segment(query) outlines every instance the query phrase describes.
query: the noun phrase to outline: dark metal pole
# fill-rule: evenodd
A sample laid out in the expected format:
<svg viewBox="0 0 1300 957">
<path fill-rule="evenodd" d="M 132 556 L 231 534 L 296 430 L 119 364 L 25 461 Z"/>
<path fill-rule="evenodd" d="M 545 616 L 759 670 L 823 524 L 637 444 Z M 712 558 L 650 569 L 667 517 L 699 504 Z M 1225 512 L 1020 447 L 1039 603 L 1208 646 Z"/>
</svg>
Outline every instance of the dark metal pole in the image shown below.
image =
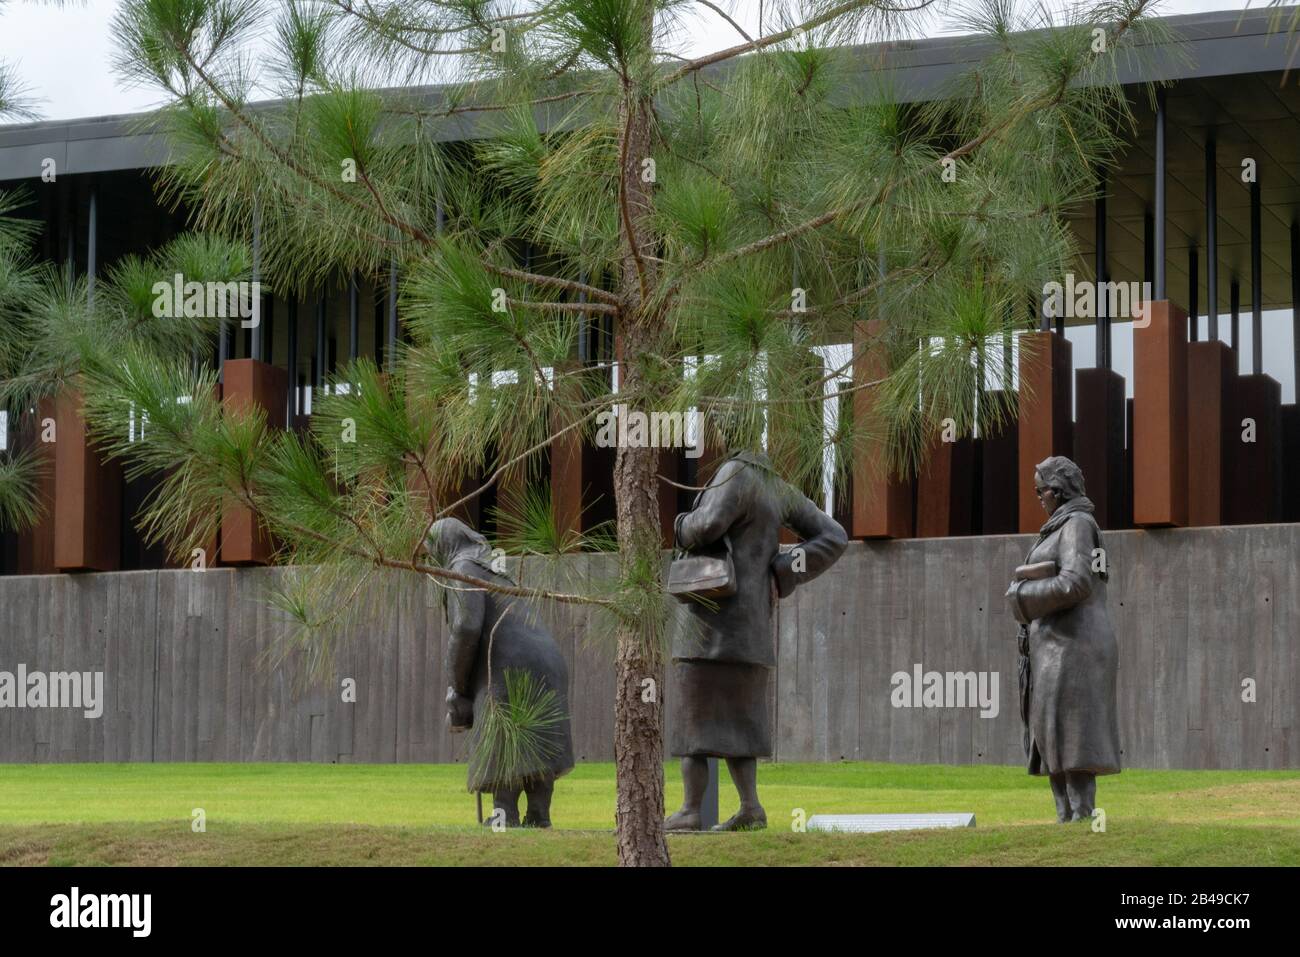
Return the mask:
<svg viewBox="0 0 1300 957">
<path fill-rule="evenodd" d="M 1106 181 L 1104 173 L 1100 180 L 1100 190 L 1095 205 L 1095 229 L 1096 295 L 1095 363 L 1098 368 L 1109 369 L 1111 365 L 1110 349 L 1111 327 L 1108 312 L 1104 284 L 1107 280 L 1107 238 L 1106 205 Z"/>
<path fill-rule="evenodd" d="M 1189 337 L 1190 341 L 1197 341 L 1199 337 L 1199 284 L 1198 267 L 1199 263 L 1198 250 L 1194 244 L 1189 249 L 1189 280 L 1188 307 Z"/>
<path fill-rule="evenodd" d="M 1251 184 L 1250 196 L 1251 210 L 1251 280 L 1252 302 L 1252 374 L 1262 373 L 1262 255 L 1261 232 L 1261 205 L 1259 171 L 1256 167 L 1255 179 Z"/>
<path fill-rule="evenodd" d="M 582 312 L 579 316 L 578 341 L 577 345 L 579 365 L 586 366 L 591 362 L 590 328 L 588 314 Z M 579 276 L 579 282 L 585 285 L 588 281 L 587 272 L 582 269 Z M 578 302 L 585 304 L 587 300 L 585 291 L 578 291 Z"/>
<path fill-rule="evenodd" d="M 885 315 L 884 299 L 883 295 L 885 288 L 884 278 L 887 270 L 886 254 L 882 243 L 877 250 L 877 269 L 879 288 L 879 292 L 876 297 L 877 307 L 877 313 L 876 318 L 883 323 Z"/>
<path fill-rule="evenodd" d="M 1239 323 L 1240 305 L 1240 287 L 1237 278 L 1233 277 L 1230 283 L 1231 347 L 1234 352 L 1239 352 L 1240 342 L 1240 327 Z"/>
<path fill-rule="evenodd" d="M 317 389 L 322 389 L 325 383 L 327 355 L 326 318 L 326 299 L 323 292 L 317 304 L 316 313 L 315 346 L 315 377 L 314 384 Z"/>
<path fill-rule="evenodd" d="M 59 220 L 58 225 L 64 236 L 63 271 L 69 282 L 75 271 L 75 234 L 76 190 L 72 180 L 66 177 L 59 189 Z"/>
<path fill-rule="evenodd" d="M 219 334 L 218 355 L 218 382 L 224 383 L 224 364 L 230 358 L 231 352 L 230 334 L 228 324 L 225 320 L 221 322 Z"/>
<path fill-rule="evenodd" d="M 397 303 L 397 262 L 395 257 L 391 260 L 388 296 L 388 346 L 387 365 L 390 370 L 395 370 L 398 334 Z"/>
<path fill-rule="evenodd" d="M 297 296 L 295 295 L 288 299 L 288 352 L 287 369 L 289 385 L 287 416 L 287 428 L 293 428 L 298 410 L 298 331 L 299 313 Z"/>
<path fill-rule="evenodd" d="M 92 186 L 89 194 L 87 234 L 88 249 L 87 262 L 87 281 L 88 303 L 93 307 L 94 303 L 97 266 L 97 189 Z"/>
<path fill-rule="evenodd" d="M 1009 303 L 1007 307 L 1007 320 L 1008 328 L 1003 332 L 1002 347 L 1002 366 L 1003 378 L 1001 384 L 1002 390 L 1011 390 L 1014 382 L 1013 368 L 1014 334 L 1010 327 L 1014 320 L 1013 306 Z"/>
<path fill-rule="evenodd" d="M 1207 246 L 1206 250 L 1207 264 L 1207 313 L 1208 325 L 1207 338 L 1212 341 L 1217 340 L 1219 335 L 1218 310 L 1219 306 L 1217 277 L 1218 273 L 1217 216 L 1217 169 L 1216 142 L 1213 136 L 1209 136 L 1206 145 L 1206 228 Z"/>
<path fill-rule="evenodd" d="M 252 305 L 254 326 L 252 327 L 250 357 L 255 360 L 262 360 L 264 351 L 263 347 L 262 308 L 260 289 L 261 220 L 260 203 L 255 202 L 253 212 L 252 245 L 252 263 L 251 278 L 253 285 Z"/>
<path fill-rule="evenodd" d="M 1144 231 L 1143 242 L 1143 282 L 1154 286 L 1154 220 L 1150 208 L 1145 208 L 1143 222 Z"/>
<path fill-rule="evenodd" d="M 1290 256 L 1293 332 L 1294 373 L 1296 386 L 1297 402 L 1300 403 L 1300 221 L 1292 221 L 1290 228 Z"/>
<path fill-rule="evenodd" d="M 219 333 L 217 362 L 218 382 L 224 383 L 224 364 L 231 355 L 231 346 L 229 324 L 228 320 L 223 320 L 219 327 Z"/>
<path fill-rule="evenodd" d="M 354 361 L 358 358 L 359 342 L 359 290 L 355 272 L 350 278 L 349 289 L 349 360 Z"/>
<path fill-rule="evenodd" d="M 1166 244 L 1166 123 L 1165 90 L 1159 89 L 1156 96 L 1155 137 L 1155 164 L 1154 259 L 1153 296 L 1157 301 L 1166 299 L 1166 266 L 1165 262 Z"/>
</svg>

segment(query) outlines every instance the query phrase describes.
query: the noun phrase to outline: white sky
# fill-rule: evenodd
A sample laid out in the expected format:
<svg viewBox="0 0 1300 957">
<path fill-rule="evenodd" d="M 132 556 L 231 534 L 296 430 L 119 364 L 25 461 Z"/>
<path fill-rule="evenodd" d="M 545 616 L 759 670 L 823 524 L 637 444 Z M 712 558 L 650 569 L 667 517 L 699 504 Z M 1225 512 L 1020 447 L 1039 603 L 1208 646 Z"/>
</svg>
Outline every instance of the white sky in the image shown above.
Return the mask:
<svg viewBox="0 0 1300 957">
<path fill-rule="evenodd" d="M 142 111 L 158 105 L 160 95 L 151 89 L 126 89 L 113 74 L 110 64 L 112 41 L 108 27 L 119 0 L 83 0 L 62 6 L 51 6 L 36 0 L 0 0 L 0 61 L 15 65 L 32 94 L 42 100 L 37 106 L 43 119 L 66 119 Z M 702 6 L 682 52 L 697 55 L 731 45 L 740 39 L 733 29 L 714 13 Z M 1158 9 L 1166 15 L 1263 6 L 1261 0 L 1162 0 Z M 752 35 L 758 23 L 759 0 L 720 0 L 720 4 Z M 936 32 L 944 32 L 941 17 Z"/>
</svg>

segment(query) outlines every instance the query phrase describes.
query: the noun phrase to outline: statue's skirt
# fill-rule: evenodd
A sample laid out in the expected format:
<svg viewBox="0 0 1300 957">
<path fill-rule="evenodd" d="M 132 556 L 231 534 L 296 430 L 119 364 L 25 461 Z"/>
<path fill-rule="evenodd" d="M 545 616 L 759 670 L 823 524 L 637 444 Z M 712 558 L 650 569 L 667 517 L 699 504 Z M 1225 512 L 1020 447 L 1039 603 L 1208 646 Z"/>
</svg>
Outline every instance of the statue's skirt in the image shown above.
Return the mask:
<svg viewBox="0 0 1300 957">
<path fill-rule="evenodd" d="M 677 658 L 672 663 L 674 681 L 669 692 L 673 697 L 669 739 L 669 753 L 675 756 L 749 757 L 770 757 L 772 753 L 772 705 L 769 692 L 771 669 L 763 665 Z"/>
</svg>

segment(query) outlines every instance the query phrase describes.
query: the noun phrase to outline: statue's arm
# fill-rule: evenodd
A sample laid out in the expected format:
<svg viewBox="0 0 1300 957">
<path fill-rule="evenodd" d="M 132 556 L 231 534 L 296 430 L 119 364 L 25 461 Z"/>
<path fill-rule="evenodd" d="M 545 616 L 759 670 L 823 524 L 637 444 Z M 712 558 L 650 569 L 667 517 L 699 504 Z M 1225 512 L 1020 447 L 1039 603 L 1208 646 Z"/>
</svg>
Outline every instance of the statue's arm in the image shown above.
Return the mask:
<svg viewBox="0 0 1300 957">
<path fill-rule="evenodd" d="M 837 561 L 847 546 L 847 535 L 843 527 L 806 497 L 789 486 L 782 521 L 784 526 L 796 532 L 802 539 L 794 548 L 778 554 L 772 565 L 779 596 L 783 598 L 792 593 L 796 586 L 813 580 Z"/>
<path fill-rule="evenodd" d="M 1018 607 L 1018 619 L 1025 623 L 1080 604 L 1088 598 L 1093 588 L 1091 565 L 1095 535 L 1091 523 L 1085 519 L 1071 517 L 1062 528 L 1058 540 L 1058 574 L 1050 578 L 1017 582 L 1014 586 L 1012 608 Z"/>
<path fill-rule="evenodd" d="M 461 590 L 458 584 L 450 593 L 448 602 L 449 614 L 449 637 L 446 654 L 446 672 L 451 690 L 462 697 L 470 697 L 472 690 L 471 685 L 475 662 L 483 630 L 487 601 L 486 593 L 481 590 Z"/>
<path fill-rule="evenodd" d="M 688 551 L 710 546 L 720 541 L 730 528 L 745 515 L 749 481 L 744 463 L 736 460 L 730 460 L 721 467 L 712 482 L 701 494 L 696 505 L 691 511 L 679 514 L 675 521 L 675 536 L 678 545 Z"/>
</svg>

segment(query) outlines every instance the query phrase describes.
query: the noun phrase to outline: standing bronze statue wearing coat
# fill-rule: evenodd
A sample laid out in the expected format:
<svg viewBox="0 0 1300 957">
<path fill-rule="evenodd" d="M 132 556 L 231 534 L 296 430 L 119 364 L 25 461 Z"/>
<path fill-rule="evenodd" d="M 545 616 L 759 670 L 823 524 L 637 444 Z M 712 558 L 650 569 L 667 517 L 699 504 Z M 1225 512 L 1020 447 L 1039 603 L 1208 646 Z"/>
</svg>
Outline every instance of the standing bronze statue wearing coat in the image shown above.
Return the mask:
<svg viewBox="0 0 1300 957">
<path fill-rule="evenodd" d="M 446 609 L 449 634 L 446 656 L 448 723 L 452 732 L 471 731 L 469 786 L 472 791 L 491 791 L 494 805 L 507 827 L 520 825 L 518 802 L 521 792 L 526 793 L 528 804 L 523 826 L 551 827 L 549 814 L 555 779 L 573 769 L 574 759 L 567 699 L 568 668 L 559 647 L 528 600 L 450 581 Z M 489 702 L 507 703 L 510 674 L 526 676 L 534 693 L 548 695 L 555 706 L 544 727 L 536 730 L 534 743 L 507 768 L 501 766 L 502 758 L 479 746 Z M 515 584 L 492 567 L 490 548 L 482 535 L 456 518 L 444 518 L 432 524 L 426 547 L 444 569 L 502 586 Z"/>
<path fill-rule="evenodd" d="M 1084 493 L 1084 479 L 1079 467 L 1066 457 L 1054 456 L 1040 463 L 1035 470 L 1035 488 L 1048 519 L 1006 594 L 1012 613 L 1021 624 L 1021 689 L 1029 774 L 1049 776 L 1060 822 L 1091 819 L 1095 805 L 1096 775 L 1120 773 L 1117 697 L 1118 650 L 1106 603 L 1107 575 L 1099 527 L 1093 516 L 1093 506 Z"/>
<path fill-rule="evenodd" d="M 707 783 L 709 757 L 724 758 L 741 800 L 739 812 L 715 830 L 765 827 L 767 820 L 756 791 L 756 758 L 772 754 L 772 717 L 769 701 L 769 681 L 775 662 L 775 609 L 777 598 L 789 596 L 798 584 L 811 580 L 832 565 L 844 551 L 848 539 L 842 527 L 774 472 L 765 455 L 741 452 L 724 463 L 697 498 L 692 511 L 678 515 L 675 524 L 676 544 L 687 552 L 727 546 L 734 564 L 735 594 L 709 603 L 691 601 L 687 606 L 687 624 L 675 637 L 672 658 L 674 685 L 674 720 L 669 744 L 670 754 L 681 757 L 685 795 L 682 807 L 667 819 L 666 830 L 699 830 L 699 813 Z M 780 528 L 791 528 L 805 540 L 789 552 L 779 552 Z"/>
</svg>

